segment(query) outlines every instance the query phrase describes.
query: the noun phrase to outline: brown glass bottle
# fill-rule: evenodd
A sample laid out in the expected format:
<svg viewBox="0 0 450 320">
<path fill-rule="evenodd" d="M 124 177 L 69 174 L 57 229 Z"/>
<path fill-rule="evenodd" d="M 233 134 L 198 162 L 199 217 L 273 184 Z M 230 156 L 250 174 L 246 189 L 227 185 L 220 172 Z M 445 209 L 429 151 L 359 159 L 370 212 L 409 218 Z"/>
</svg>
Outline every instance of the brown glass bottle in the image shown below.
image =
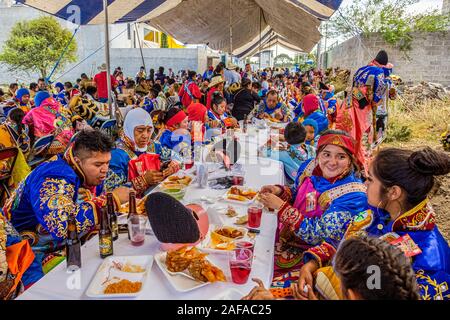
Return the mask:
<svg viewBox="0 0 450 320">
<path fill-rule="evenodd" d="M 130 191 L 129 196 L 129 212 L 127 218 L 128 224 L 129 222 L 129 221 L 132 216 L 137 214 L 136 205 L 136 195 L 135 191 Z M 128 229 L 128 239 L 131 240 L 129 228 Z"/>
<path fill-rule="evenodd" d="M 113 197 L 112 193 L 108 193 L 107 196 L 107 212 L 109 220 L 110 227 L 111 229 L 113 242 L 117 240 L 119 236 L 118 224 L 116 211 L 115 210 Z"/>
<path fill-rule="evenodd" d="M 81 268 L 81 243 L 78 236 L 75 217 L 73 215 L 69 215 L 68 219 L 66 247 L 66 251 L 67 269 L 72 272 L 77 270 Z"/>
<path fill-rule="evenodd" d="M 104 206 L 101 210 L 100 230 L 99 233 L 99 245 L 100 257 L 103 259 L 109 256 L 113 255 L 113 243 L 112 234 L 108 219 L 107 212 L 106 208 Z"/>
</svg>

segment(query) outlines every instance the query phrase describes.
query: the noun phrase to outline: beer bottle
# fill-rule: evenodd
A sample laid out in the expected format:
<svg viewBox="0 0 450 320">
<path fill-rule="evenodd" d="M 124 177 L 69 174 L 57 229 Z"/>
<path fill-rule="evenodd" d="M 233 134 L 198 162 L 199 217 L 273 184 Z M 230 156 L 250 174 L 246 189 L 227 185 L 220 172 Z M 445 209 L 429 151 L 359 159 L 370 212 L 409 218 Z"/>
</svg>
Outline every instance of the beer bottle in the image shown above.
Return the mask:
<svg viewBox="0 0 450 320">
<path fill-rule="evenodd" d="M 130 220 L 130 219 L 132 216 L 137 214 L 136 205 L 136 195 L 135 191 L 130 191 L 129 196 L 129 212 L 127 218 L 128 224 Z M 130 231 L 128 227 L 128 239 L 131 241 Z"/>
<path fill-rule="evenodd" d="M 107 193 L 107 211 L 109 219 L 110 228 L 111 228 L 113 242 L 117 240 L 119 236 L 118 226 L 117 215 L 114 206 L 114 202 L 112 193 Z"/>
<path fill-rule="evenodd" d="M 69 215 L 68 220 L 66 247 L 66 251 L 67 269 L 71 272 L 75 271 L 81 268 L 81 243 L 78 236 L 75 217 L 73 215 Z"/>
<path fill-rule="evenodd" d="M 113 245 L 112 234 L 110 226 L 108 220 L 107 212 L 105 207 L 101 207 L 101 216 L 99 236 L 99 243 L 100 257 L 103 259 L 111 255 L 113 255 Z"/>
</svg>

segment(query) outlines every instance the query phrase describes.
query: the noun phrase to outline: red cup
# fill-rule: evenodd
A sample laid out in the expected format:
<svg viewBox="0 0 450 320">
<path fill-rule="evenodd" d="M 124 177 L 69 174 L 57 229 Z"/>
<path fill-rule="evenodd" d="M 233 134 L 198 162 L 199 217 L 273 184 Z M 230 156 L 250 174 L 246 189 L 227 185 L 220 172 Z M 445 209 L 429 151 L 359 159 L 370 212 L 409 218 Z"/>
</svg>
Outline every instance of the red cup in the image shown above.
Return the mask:
<svg viewBox="0 0 450 320">
<path fill-rule="evenodd" d="M 185 169 L 188 170 L 192 168 L 194 164 L 194 162 L 192 161 L 188 162 L 185 162 Z"/>
<path fill-rule="evenodd" d="M 252 266 L 253 255 L 251 251 L 246 249 L 237 248 L 230 252 L 229 257 L 229 263 L 231 275 L 233 283 L 238 284 L 243 284 L 247 283 L 251 272 Z"/>
<path fill-rule="evenodd" d="M 244 177 L 242 176 L 234 176 L 232 177 L 233 185 L 238 186 L 243 186 L 244 184 Z"/>
<path fill-rule="evenodd" d="M 235 242 L 235 247 L 238 249 L 247 249 L 253 252 L 254 254 L 254 241 L 248 240 L 240 240 Z"/>
<path fill-rule="evenodd" d="M 259 228 L 261 224 L 262 213 L 263 209 L 262 206 L 258 205 L 253 205 L 248 208 L 248 226 L 251 228 Z"/>
</svg>

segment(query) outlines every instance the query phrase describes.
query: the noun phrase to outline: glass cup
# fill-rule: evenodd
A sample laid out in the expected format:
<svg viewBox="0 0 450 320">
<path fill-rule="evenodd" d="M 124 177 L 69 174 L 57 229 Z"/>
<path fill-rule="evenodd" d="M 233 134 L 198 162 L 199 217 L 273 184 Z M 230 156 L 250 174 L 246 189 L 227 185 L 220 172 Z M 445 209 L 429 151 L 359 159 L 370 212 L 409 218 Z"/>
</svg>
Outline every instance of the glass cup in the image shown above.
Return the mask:
<svg viewBox="0 0 450 320">
<path fill-rule="evenodd" d="M 252 204 L 248 209 L 248 226 L 251 228 L 259 228 L 261 224 L 261 220 L 262 216 L 263 206 L 258 204 Z"/>
<path fill-rule="evenodd" d="M 140 246 L 144 244 L 146 232 L 146 228 L 148 219 L 149 218 L 143 215 L 132 215 L 128 220 L 128 227 L 131 243 L 134 246 Z"/>
<path fill-rule="evenodd" d="M 253 239 L 246 239 L 244 240 L 239 240 L 235 241 L 235 248 L 240 249 L 247 249 L 253 252 L 251 253 L 254 254 L 254 250 L 255 242 Z"/>
<path fill-rule="evenodd" d="M 238 284 L 243 284 L 247 283 L 251 272 L 252 266 L 253 256 L 252 251 L 248 249 L 237 248 L 229 252 L 229 263 L 231 275 L 233 283 Z"/>
</svg>

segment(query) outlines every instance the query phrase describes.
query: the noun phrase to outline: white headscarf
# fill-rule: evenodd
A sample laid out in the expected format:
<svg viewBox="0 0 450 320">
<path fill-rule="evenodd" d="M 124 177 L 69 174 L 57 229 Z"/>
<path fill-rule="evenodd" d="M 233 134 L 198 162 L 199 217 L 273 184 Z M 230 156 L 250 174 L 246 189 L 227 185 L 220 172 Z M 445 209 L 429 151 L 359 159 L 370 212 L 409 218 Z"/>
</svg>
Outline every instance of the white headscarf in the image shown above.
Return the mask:
<svg viewBox="0 0 450 320">
<path fill-rule="evenodd" d="M 138 126 L 151 126 L 152 128 L 151 134 L 153 134 L 154 129 L 153 122 L 149 113 L 141 108 L 136 108 L 128 112 L 124 121 L 124 132 L 127 137 L 135 144 L 135 151 L 143 152 L 147 151 L 147 146 L 143 148 L 139 148 L 135 142 L 134 133 L 134 129 Z"/>
</svg>

